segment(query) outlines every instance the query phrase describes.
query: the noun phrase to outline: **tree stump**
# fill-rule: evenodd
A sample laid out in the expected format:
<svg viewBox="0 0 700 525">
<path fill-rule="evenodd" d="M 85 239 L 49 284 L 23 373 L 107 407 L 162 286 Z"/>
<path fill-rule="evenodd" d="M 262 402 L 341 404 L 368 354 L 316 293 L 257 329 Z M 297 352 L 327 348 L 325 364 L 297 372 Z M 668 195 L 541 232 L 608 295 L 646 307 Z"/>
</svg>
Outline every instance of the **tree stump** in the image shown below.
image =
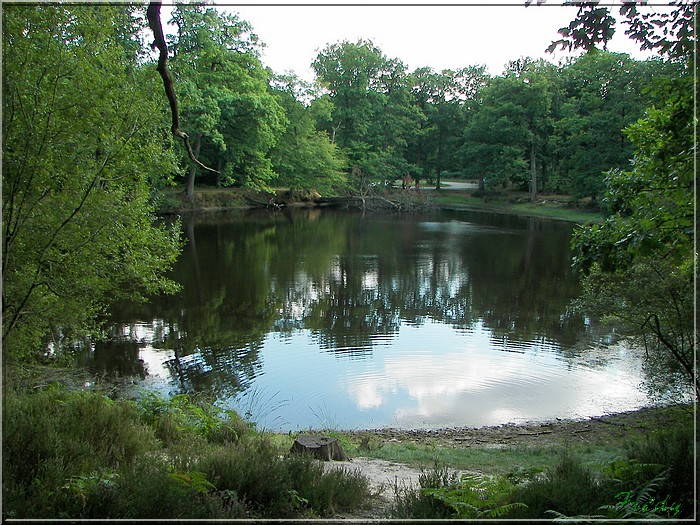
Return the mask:
<svg viewBox="0 0 700 525">
<path fill-rule="evenodd" d="M 325 461 L 348 461 L 348 458 L 342 447 L 336 438 L 332 438 L 312 435 L 299 435 L 296 439 L 292 446 L 291 451 L 297 453 L 304 452 L 309 453 L 318 459 Z"/>
</svg>

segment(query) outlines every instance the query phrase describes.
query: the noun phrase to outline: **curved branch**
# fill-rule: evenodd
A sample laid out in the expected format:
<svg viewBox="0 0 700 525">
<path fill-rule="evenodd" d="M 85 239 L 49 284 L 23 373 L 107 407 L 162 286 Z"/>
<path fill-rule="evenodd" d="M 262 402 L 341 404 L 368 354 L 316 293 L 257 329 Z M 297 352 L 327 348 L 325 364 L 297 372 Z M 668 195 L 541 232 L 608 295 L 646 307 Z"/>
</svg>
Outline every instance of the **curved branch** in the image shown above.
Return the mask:
<svg viewBox="0 0 700 525">
<path fill-rule="evenodd" d="M 657 315 L 652 312 L 647 318 L 640 328 L 648 327 L 661 343 L 669 350 L 680 365 L 681 365 L 688 375 L 694 387 L 696 394 L 696 398 L 700 393 L 700 386 L 698 383 L 693 364 L 688 361 L 675 345 L 664 336 L 660 325 L 660 321 Z M 652 319 L 654 322 L 653 326 L 651 323 Z"/>
<path fill-rule="evenodd" d="M 160 12 L 161 2 L 157 1 L 151 1 L 147 9 L 147 18 L 150 28 L 154 35 L 154 42 L 151 47 L 159 49 L 159 56 L 157 69 L 163 81 L 164 89 L 170 105 L 172 122 L 171 129 L 173 135 L 183 140 L 189 158 L 200 167 L 210 172 L 219 173 L 219 172 L 205 165 L 198 160 L 192 149 L 188 135 L 179 129 L 179 119 L 177 98 L 175 92 L 172 78 L 167 65 L 168 49 L 165 40 L 160 17 Z"/>
</svg>

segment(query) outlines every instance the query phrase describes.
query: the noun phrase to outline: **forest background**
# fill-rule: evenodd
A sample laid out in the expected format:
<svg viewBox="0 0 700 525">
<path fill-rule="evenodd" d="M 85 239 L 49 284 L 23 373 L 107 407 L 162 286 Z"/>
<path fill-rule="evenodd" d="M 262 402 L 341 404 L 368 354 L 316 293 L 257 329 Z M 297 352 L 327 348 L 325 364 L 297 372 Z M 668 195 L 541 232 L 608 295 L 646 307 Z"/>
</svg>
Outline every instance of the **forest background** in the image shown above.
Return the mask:
<svg viewBox="0 0 700 525">
<path fill-rule="evenodd" d="M 624 3 L 619 14 L 628 36 L 658 57 L 643 61 L 605 50 L 616 22 L 609 8 L 586 3 L 549 49 L 581 50 L 581 55 L 557 64 L 541 59 L 515 58 L 495 77 L 478 64 L 440 72 L 424 66 L 411 71 L 398 58 L 388 57 L 369 40 L 329 43 L 312 63 L 317 79 L 312 83 L 271 71 L 260 60 L 262 45 L 248 22 L 206 4 L 178 4 L 170 11 L 167 61 L 179 102 L 179 112 L 171 112 L 159 78 L 145 4 L 3 4 L 3 307 L 3 358 L 25 357 L 96 331 L 109 304 L 120 298 L 172 292 L 178 286 L 164 277 L 182 245 L 178 231 L 152 224 L 165 188 L 183 184 L 188 199 L 193 199 L 195 186 L 232 186 L 267 191 L 274 187 L 330 195 L 361 195 L 388 188 L 404 176 L 439 188 L 443 177 L 476 181 L 480 196 L 504 187 L 519 190 L 534 201 L 543 192 L 565 193 L 608 216 L 604 224 L 581 230 L 575 237 L 577 266 L 587 278 L 583 303 L 603 315 L 630 319 L 630 332 L 651 338 L 668 351 L 694 385 L 692 307 L 694 237 L 694 97 L 696 3 L 680 1 L 671 12 L 655 13 Z M 195 163 L 172 137 L 173 113 L 190 142 Z M 645 297 L 624 283 L 647 282 Z"/>
</svg>

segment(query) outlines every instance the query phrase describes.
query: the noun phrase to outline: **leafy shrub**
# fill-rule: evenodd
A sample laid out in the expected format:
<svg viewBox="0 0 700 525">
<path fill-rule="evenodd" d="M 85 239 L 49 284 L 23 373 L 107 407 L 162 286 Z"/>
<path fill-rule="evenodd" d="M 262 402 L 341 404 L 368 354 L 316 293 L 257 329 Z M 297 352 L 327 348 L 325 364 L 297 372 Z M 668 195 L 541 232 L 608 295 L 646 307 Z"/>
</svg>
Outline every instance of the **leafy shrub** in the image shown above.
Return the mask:
<svg viewBox="0 0 700 525">
<path fill-rule="evenodd" d="M 3 472 L 5 481 L 4 506 L 8 516 L 55 517 L 61 512 L 71 515 L 76 509 L 70 494 L 85 502 L 89 494 L 105 490 L 113 485 L 115 470 L 133 465 L 140 456 L 159 447 L 152 430 L 139 421 L 135 404 L 125 401 L 115 402 L 98 394 L 86 392 L 69 392 L 55 384 L 44 390 L 28 395 L 21 395 L 8 389 L 3 405 Z"/>
<path fill-rule="evenodd" d="M 114 401 L 96 393 L 72 392 L 53 386 L 45 390 L 29 394 L 9 390 L 4 400 L 3 450 L 3 518 L 39 518 L 202 519 L 266 517 L 281 518 L 325 514 L 358 506 L 369 497 L 368 480 L 361 475 L 343 470 L 326 472 L 321 464 L 303 456 L 284 457 L 268 437 L 253 431 L 239 419 L 201 400 L 183 396 L 169 402 L 155 396 L 140 405 L 127 401 Z"/>
<path fill-rule="evenodd" d="M 406 519 L 447 519 L 453 515 L 453 510 L 443 502 L 424 492 L 436 489 L 446 488 L 457 482 L 457 475 L 446 467 L 436 462 L 431 470 L 423 470 L 418 480 L 420 489 L 416 489 L 402 485 L 396 482 L 394 486 L 394 504 L 390 512 L 391 518 Z"/>
<path fill-rule="evenodd" d="M 324 515 L 343 510 L 352 510 L 358 508 L 367 501 L 370 493 L 369 480 L 357 470 L 350 470 L 343 468 L 333 468 L 326 472 L 321 472 L 320 476 L 304 484 L 297 485 L 299 494 L 303 495 L 315 512 Z"/>
<path fill-rule="evenodd" d="M 142 398 L 139 403 L 144 421 L 153 426 L 159 439 L 168 444 L 174 443 L 186 436 L 193 434 L 198 435 L 213 443 L 234 443 L 249 431 L 249 426 L 238 415 L 235 411 L 225 410 L 215 405 L 209 400 L 202 396 L 182 394 L 166 399 L 156 393 L 148 392 L 143 394 Z"/>
<path fill-rule="evenodd" d="M 262 517 L 266 516 L 285 517 L 292 515 L 295 507 L 286 495 L 293 489 L 290 480 L 290 474 L 279 452 L 264 437 L 255 437 L 240 443 L 235 447 L 222 447 L 201 458 L 198 464 L 198 470 L 205 473 L 210 480 L 221 490 L 235 491 L 248 507 Z"/>
<path fill-rule="evenodd" d="M 629 465 L 637 466 L 628 470 L 627 474 L 619 478 L 622 482 L 622 490 L 631 490 L 644 485 L 651 480 L 654 475 L 665 474 L 658 479 L 659 483 L 656 492 L 663 497 L 668 496 L 672 501 L 682 503 L 687 513 L 691 511 L 694 495 L 694 474 L 696 470 L 695 443 L 692 425 L 682 425 L 677 427 L 652 433 L 642 439 L 628 442 L 625 447 Z"/>
<path fill-rule="evenodd" d="M 69 477 L 105 467 L 113 467 L 131 463 L 140 455 L 159 446 L 150 428 L 139 422 L 135 406 L 128 401 L 115 402 L 98 394 L 83 392 L 68 392 L 56 385 L 32 395 L 24 396 L 7 395 L 4 401 L 3 428 L 4 458 L 21 458 L 21 461 L 10 461 L 6 463 L 6 474 L 10 474 L 17 481 L 30 484 L 42 471 L 47 472 L 47 462 L 55 461 L 54 469 L 60 463 Z"/>
<path fill-rule="evenodd" d="M 432 489 L 424 489 L 422 493 L 442 503 L 451 510 L 453 518 L 466 519 L 502 518 L 516 510 L 527 507 L 522 503 L 511 501 L 512 486 L 505 478 L 489 478 L 479 475 L 466 475 L 456 485 Z"/>
<path fill-rule="evenodd" d="M 601 506 L 611 502 L 614 489 L 609 481 L 597 480 L 591 471 L 584 466 L 579 459 L 564 451 L 556 463 L 546 474 L 539 476 L 528 482 L 517 485 L 512 494 L 513 501 L 524 503 L 526 505 L 513 510 L 512 517 L 521 518 L 542 519 L 550 517 L 546 511 L 553 511 L 562 515 L 570 516 L 595 514 Z"/>
</svg>

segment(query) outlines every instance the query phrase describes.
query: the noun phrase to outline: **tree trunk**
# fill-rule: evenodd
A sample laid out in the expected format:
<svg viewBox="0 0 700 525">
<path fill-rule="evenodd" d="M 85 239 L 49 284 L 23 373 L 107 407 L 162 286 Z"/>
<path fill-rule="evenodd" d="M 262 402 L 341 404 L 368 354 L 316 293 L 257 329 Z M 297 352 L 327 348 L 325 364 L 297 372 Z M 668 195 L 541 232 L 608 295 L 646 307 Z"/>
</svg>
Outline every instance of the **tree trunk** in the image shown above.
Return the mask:
<svg viewBox="0 0 700 525">
<path fill-rule="evenodd" d="M 215 177 L 215 186 L 218 188 L 222 187 L 221 186 L 221 174 L 223 165 L 223 161 L 220 157 L 217 162 L 217 171 Z"/>
<path fill-rule="evenodd" d="M 532 203 L 536 202 L 538 186 L 537 177 L 536 152 L 534 141 L 531 145 L 530 152 L 531 174 L 531 194 L 530 199 Z"/>
<path fill-rule="evenodd" d="M 337 439 L 319 436 L 309 435 L 299 435 L 291 447 L 291 452 L 300 453 L 310 453 L 318 459 L 325 461 L 349 461 L 347 456 Z"/>
<path fill-rule="evenodd" d="M 186 199 L 193 203 L 194 201 L 194 190 L 197 167 L 197 165 L 193 163 L 190 168 L 189 174 L 186 187 Z M 201 145 L 201 134 L 195 134 L 194 153 L 198 158 Z"/>
</svg>

